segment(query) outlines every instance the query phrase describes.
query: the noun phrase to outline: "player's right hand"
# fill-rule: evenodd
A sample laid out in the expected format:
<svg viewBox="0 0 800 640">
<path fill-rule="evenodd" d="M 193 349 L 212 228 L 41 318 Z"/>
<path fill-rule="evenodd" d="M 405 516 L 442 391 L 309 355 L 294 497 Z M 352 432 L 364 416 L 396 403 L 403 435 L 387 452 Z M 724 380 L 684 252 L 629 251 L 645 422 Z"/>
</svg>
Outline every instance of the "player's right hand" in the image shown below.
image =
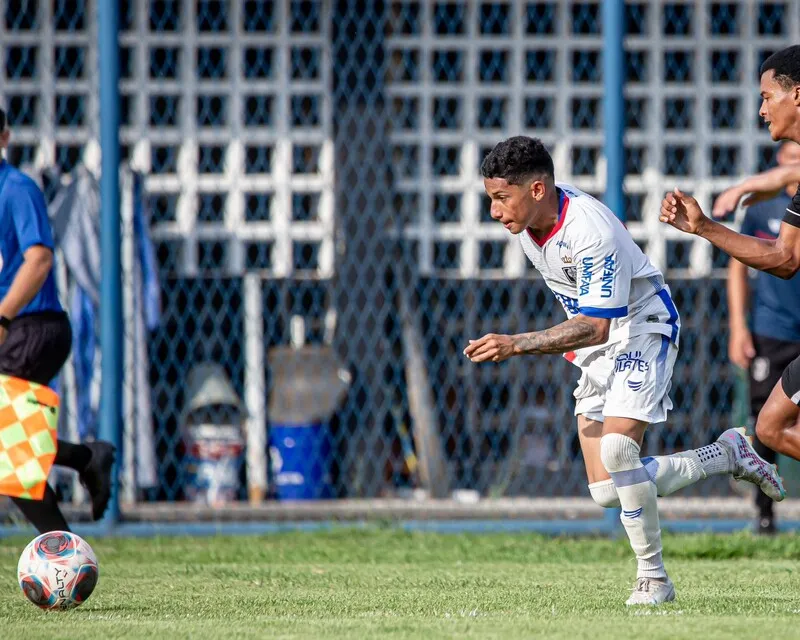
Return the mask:
<svg viewBox="0 0 800 640">
<path fill-rule="evenodd" d="M 739 205 L 740 200 L 744 195 L 736 185 L 722 192 L 714 201 L 712 209 L 712 216 L 715 218 L 721 218 L 735 211 Z"/>
<path fill-rule="evenodd" d="M 770 191 L 756 192 L 752 193 L 742 202 L 742 206 L 747 207 L 751 206 L 760 202 L 771 200 L 778 196 L 782 189 L 776 189 L 778 190 Z"/>
<path fill-rule="evenodd" d="M 679 230 L 691 234 L 699 234 L 708 220 L 694 197 L 683 193 L 677 187 L 671 192 L 667 193 L 662 201 L 659 221 L 669 224 Z"/>
<path fill-rule="evenodd" d="M 731 330 L 728 343 L 728 353 L 730 361 L 738 367 L 745 370 L 749 369 L 750 364 L 756 353 L 750 331 L 745 328 L 740 329 Z"/>
<path fill-rule="evenodd" d="M 721 218 L 736 210 L 740 203 L 746 192 L 742 192 L 739 187 L 734 186 L 721 193 L 715 201 L 712 210 L 712 216 L 715 218 Z M 740 204 L 746 208 L 760 202 L 770 200 L 776 197 L 780 193 L 781 189 L 770 191 L 751 192 Z"/>
</svg>

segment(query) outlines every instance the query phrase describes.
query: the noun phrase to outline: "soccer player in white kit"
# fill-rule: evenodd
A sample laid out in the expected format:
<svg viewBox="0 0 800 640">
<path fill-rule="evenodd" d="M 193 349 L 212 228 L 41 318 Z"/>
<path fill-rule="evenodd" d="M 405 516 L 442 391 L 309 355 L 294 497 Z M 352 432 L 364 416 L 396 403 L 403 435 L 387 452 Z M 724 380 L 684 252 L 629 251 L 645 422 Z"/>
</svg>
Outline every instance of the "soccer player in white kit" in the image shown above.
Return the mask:
<svg viewBox="0 0 800 640">
<path fill-rule="evenodd" d="M 757 455 L 742 429 L 727 429 L 715 443 L 691 451 L 640 459 L 640 448 L 647 425 L 664 421 L 673 405 L 668 395 L 680 337 L 680 319 L 662 274 L 653 266 L 618 219 L 601 202 L 570 185 L 555 182 L 553 160 L 539 139 L 517 136 L 499 143 L 484 160 L 481 169 L 487 194 L 491 199 L 491 216 L 519 238 L 524 251 L 562 305 L 569 319 L 547 330 L 515 335 L 490 334 L 469 342 L 463 353 L 474 362 L 499 362 L 518 355 L 563 354 L 582 371 L 574 396 L 580 441 L 592 498 L 603 507 L 622 507 L 621 519 L 638 562 L 637 580 L 627 605 L 657 605 L 674 599 L 675 591 L 663 565 L 657 499 L 708 476 L 726 474 L 754 483 L 777 502 L 786 495 L 776 470 Z"/>
</svg>

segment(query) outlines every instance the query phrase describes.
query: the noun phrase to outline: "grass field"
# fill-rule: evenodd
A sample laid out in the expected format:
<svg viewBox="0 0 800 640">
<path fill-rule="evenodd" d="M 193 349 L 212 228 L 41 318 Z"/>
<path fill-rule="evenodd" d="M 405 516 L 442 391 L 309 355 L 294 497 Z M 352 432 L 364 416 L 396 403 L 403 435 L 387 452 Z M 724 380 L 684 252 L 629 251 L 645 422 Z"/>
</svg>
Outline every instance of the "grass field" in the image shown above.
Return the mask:
<svg viewBox="0 0 800 640">
<path fill-rule="evenodd" d="M 677 602 L 659 609 L 629 610 L 623 606 L 636 571 L 625 540 L 553 539 L 521 534 L 440 535 L 375 528 L 228 538 L 92 539 L 101 567 L 100 584 L 91 599 L 76 611 L 46 614 L 25 601 L 16 583 L 16 563 L 25 539 L 0 540 L 0 639 L 23 639 L 188 638 L 289 638 L 376 637 L 409 638 L 459 637 L 626 638 L 800 638 L 800 539 L 790 535 L 764 541 L 744 534 L 729 536 L 672 536 L 665 539 L 667 566 L 677 586 Z"/>
</svg>

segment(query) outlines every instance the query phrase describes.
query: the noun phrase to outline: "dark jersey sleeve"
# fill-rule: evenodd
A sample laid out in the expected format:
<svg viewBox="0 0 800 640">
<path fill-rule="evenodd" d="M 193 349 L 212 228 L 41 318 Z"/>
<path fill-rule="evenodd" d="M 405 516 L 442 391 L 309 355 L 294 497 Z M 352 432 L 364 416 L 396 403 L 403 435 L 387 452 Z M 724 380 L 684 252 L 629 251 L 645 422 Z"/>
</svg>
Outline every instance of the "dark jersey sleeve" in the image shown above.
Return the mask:
<svg viewBox="0 0 800 640">
<path fill-rule="evenodd" d="M 783 221 L 786 223 L 796 227 L 800 227 L 800 187 L 798 189 L 786 211 Z"/>
</svg>

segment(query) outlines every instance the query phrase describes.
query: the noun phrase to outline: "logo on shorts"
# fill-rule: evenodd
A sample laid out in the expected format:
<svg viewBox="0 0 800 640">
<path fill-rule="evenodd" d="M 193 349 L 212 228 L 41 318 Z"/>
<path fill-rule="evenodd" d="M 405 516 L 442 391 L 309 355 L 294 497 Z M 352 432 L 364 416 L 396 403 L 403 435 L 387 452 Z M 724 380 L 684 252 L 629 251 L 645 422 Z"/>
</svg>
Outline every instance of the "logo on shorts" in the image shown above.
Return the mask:
<svg viewBox="0 0 800 640">
<path fill-rule="evenodd" d="M 628 371 L 632 373 L 636 372 L 643 373 L 647 373 L 650 368 L 650 364 L 642 358 L 642 351 L 633 351 L 635 352 L 625 353 L 617 356 L 615 360 L 615 372 L 618 373 Z M 633 391 L 638 392 L 644 385 L 644 380 L 627 380 L 628 387 Z"/>
<path fill-rule="evenodd" d="M 770 361 L 766 358 L 762 357 L 758 357 L 753 360 L 751 367 L 751 372 L 753 379 L 757 382 L 763 382 L 769 376 L 770 370 Z"/>
<path fill-rule="evenodd" d="M 625 353 L 616 357 L 615 362 L 615 372 L 618 373 L 628 371 L 645 373 L 649 371 L 650 364 L 642 358 L 642 351 L 634 351 L 636 352 Z"/>
</svg>

